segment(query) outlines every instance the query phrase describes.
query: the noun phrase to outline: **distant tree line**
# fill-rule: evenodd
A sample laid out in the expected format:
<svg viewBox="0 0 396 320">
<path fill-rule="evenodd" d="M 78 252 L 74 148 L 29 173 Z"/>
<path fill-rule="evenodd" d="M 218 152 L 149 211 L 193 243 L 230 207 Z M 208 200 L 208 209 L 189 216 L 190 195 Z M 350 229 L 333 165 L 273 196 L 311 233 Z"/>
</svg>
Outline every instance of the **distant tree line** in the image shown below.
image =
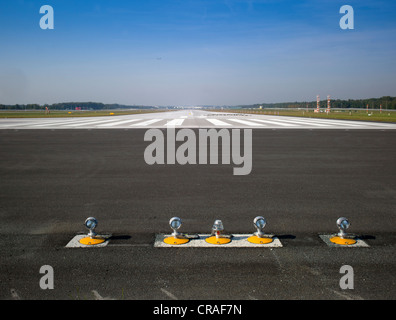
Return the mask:
<svg viewBox="0 0 396 320">
<path fill-rule="evenodd" d="M 62 103 L 58 103 L 49 105 L 47 104 L 42 105 L 36 104 L 26 104 L 6 105 L 0 104 L 0 110 L 44 110 L 47 108 L 50 110 L 77 110 L 99 110 L 122 109 L 155 109 L 163 107 L 149 106 L 139 106 L 135 105 L 131 106 L 116 104 L 106 104 L 94 102 L 66 102 Z M 381 104 L 383 109 L 396 109 L 396 97 L 386 96 L 379 98 L 360 99 L 354 100 L 350 99 L 346 100 L 334 99 L 330 100 L 331 108 L 366 108 L 368 104 L 370 109 L 379 109 Z M 308 103 L 309 108 L 316 108 L 316 99 L 315 101 L 305 102 L 294 102 L 272 103 L 265 103 L 248 105 L 228 106 L 221 106 L 227 108 L 259 108 L 260 106 L 263 108 L 306 108 Z M 327 106 L 327 100 L 322 99 L 320 105 L 322 109 Z M 166 108 L 176 108 L 171 105 Z M 213 105 L 212 108 L 216 108 Z"/>
<path fill-rule="evenodd" d="M 383 109 L 396 109 L 396 97 L 386 96 L 379 98 L 359 99 L 355 100 L 349 99 L 348 100 L 332 99 L 330 100 L 331 108 L 366 108 L 368 104 L 370 109 L 379 109 L 381 104 Z M 309 108 L 316 108 L 316 99 L 315 101 L 303 102 L 295 102 L 273 103 L 265 103 L 249 105 L 242 105 L 236 106 L 233 108 L 259 108 L 260 106 L 263 108 L 306 108 L 307 104 Z M 322 108 L 327 107 L 327 99 L 321 99 L 320 106 Z"/>
<path fill-rule="evenodd" d="M 152 109 L 156 107 L 150 106 L 130 106 L 115 104 L 107 104 L 92 102 L 66 102 L 64 103 L 58 103 L 49 105 L 47 104 L 42 105 L 36 104 L 26 104 L 6 105 L 0 104 L 0 110 L 44 110 L 47 108 L 50 110 L 76 110 L 76 108 L 79 110 L 96 110 L 122 109 L 128 109 L 132 108 L 139 109 Z"/>
</svg>

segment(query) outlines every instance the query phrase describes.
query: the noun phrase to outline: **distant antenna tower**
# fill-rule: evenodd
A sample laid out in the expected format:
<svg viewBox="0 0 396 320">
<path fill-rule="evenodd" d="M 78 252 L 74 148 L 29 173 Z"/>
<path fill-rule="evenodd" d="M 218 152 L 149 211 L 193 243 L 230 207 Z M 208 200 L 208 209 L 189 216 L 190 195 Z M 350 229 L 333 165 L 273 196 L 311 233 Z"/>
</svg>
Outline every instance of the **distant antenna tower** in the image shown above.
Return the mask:
<svg viewBox="0 0 396 320">
<path fill-rule="evenodd" d="M 320 97 L 321 96 L 317 95 L 317 107 L 316 112 L 319 112 L 320 104 Z"/>
</svg>

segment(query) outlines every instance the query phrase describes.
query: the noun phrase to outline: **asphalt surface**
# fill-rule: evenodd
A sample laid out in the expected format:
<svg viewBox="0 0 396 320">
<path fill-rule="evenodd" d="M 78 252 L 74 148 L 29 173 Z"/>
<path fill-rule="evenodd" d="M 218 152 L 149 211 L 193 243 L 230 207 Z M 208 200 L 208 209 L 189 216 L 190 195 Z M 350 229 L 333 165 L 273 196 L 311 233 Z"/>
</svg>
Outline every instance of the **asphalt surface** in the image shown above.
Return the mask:
<svg viewBox="0 0 396 320">
<path fill-rule="evenodd" d="M 390 299 L 396 299 L 396 210 L 396 130 L 253 130 L 253 172 L 245 176 L 232 175 L 233 165 L 146 165 L 143 155 L 149 142 L 144 141 L 145 129 L 125 129 L 109 130 L 82 129 L 68 130 L 0 130 L 0 299 L 45 300 L 99 300 L 103 299 L 136 300 L 193 300 L 330 299 Z M 155 234 L 171 232 L 167 223 L 172 216 L 183 218 L 182 232 L 210 233 L 214 219 L 221 219 L 228 233 L 254 233 L 252 219 L 262 214 L 267 220 L 266 231 L 276 234 L 282 242 L 282 248 L 153 248 Z M 358 234 L 371 247 L 367 248 L 329 248 L 318 235 L 337 232 L 336 219 L 345 215 L 351 222 L 350 232 Z M 64 248 L 76 234 L 87 232 L 82 224 L 89 215 L 99 220 L 97 232 L 113 234 L 109 244 L 102 248 Z M 54 289 L 41 290 L 39 283 L 42 276 L 39 271 L 42 265 L 51 265 L 54 271 Z M 340 267 L 350 265 L 354 271 L 354 289 L 340 289 Z"/>
</svg>

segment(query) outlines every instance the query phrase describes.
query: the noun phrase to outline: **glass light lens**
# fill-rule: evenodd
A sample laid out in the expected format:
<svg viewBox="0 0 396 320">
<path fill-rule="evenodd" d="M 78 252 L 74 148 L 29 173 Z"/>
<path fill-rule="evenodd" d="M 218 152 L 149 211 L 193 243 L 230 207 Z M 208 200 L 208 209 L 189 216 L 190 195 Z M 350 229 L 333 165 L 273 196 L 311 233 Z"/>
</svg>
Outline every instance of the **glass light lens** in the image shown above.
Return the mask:
<svg viewBox="0 0 396 320">
<path fill-rule="evenodd" d="M 223 224 L 221 220 L 217 220 L 214 222 L 213 229 L 215 231 L 223 231 L 224 229 L 224 228 Z"/>
<path fill-rule="evenodd" d="M 88 217 L 85 223 L 85 225 L 88 229 L 92 230 L 96 227 L 97 223 L 97 220 L 95 218 L 91 217 L 89 219 Z"/>
<path fill-rule="evenodd" d="M 175 217 L 170 220 L 170 227 L 175 230 L 179 228 L 180 228 L 181 224 L 181 219 L 177 217 Z"/>
<path fill-rule="evenodd" d="M 350 224 L 347 218 L 342 217 L 337 220 L 337 223 L 338 227 L 344 230 L 348 229 L 350 225 Z"/>
<path fill-rule="evenodd" d="M 261 216 L 259 216 L 254 219 L 254 223 L 257 228 L 261 230 L 265 227 L 266 223 L 266 220 Z"/>
</svg>

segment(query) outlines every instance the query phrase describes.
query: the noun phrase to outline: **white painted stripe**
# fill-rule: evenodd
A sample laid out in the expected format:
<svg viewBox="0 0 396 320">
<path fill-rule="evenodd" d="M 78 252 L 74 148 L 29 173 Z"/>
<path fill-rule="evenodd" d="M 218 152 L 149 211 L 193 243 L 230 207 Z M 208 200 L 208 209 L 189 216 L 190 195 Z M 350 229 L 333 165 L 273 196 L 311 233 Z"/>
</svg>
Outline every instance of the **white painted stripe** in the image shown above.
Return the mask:
<svg viewBox="0 0 396 320">
<path fill-rule="evenodd" d="M 352 123 L 349 121 L 338 120 L 322 119 L 311 118 L 310 121 L 312 121 L 316 123 L 321 123 L 330 125 L 343 126 L 347 125 L 348 126 L 360 126 L 363 124 Z M 305 120 L 303 119 L 302 119 L 301 120 Z M 299 120 L 301 119 L 297 119 Z"/>
<path fill-rule="evenodd" d="M 315 119 L 315 121 L 322 123 L 332 124 L 338 126 L 360 126 L 358 127 L 365 126 L 372 126 L 376 127 L 378 126 L 382 127 L 388 125 L 384 123 L 371 123 L 363 121 L 358 121 L 342 120 L 322 119 Z"/>
<path fill-rule="evenodd" d="M 292 127 L 297 127 L 300 126 L 296 124 L 284 123 L 281 121 L 283 120 L 273 120 L 275 121 L 270 120 L 254 119 L 248 119 L 252 121 L 257 121 L 259 122 L 273 124 L 281 126 Z"/>
<path fill-rule="evenodd" d="M 231 126 L 231 124 L 227 123 L 217 119 L 211 119 L 207 118 L 206 120 L 217 126 Z"/>
<path fill-rule="evenodd" d="M 18 294 L 15 289 L 11 289 L 10 291 L 11 293 L 11 297 L 15 300 L 21 300 L 20 296 Z"/>
<path fill-rule="evenodd" d="M 111 127 L 132 122 L 135 122 L 143 119 L 128 119 L 130 120 L 117 121 L 105 124 L 99 125 L 97 126 L 100 127 Z"/>
<path fill-rule="evenodd" d="M 28 126 L 32 124 L 34 124 L 34 122 L 30 122 L 22 123 L 24 122 L 19 122 L 17 123 L 1 123 L 0 126 L 2 128 L 10 128 L 15 127 Z"/>
<path fill-rule="evenodd" d="M 297 124 L 312 126 L 325 127 L 330 127 L 333 125 L 329 125 L 316 123 L 314 121 L 306 120 L 294 119 L 292 120 L 283 120 L 281 121 Z"/>
<path fill-rule="evenodd" d="M 184 119 L 176 119 L 172 120 L 166 123 L 166 126 L 169 126 L 182 125 L 184 121 Z"/>
<path fill-rule="evenodd" d="M 281 120 L 283 121 L 299 123 L 308 123 L 312 125 L 318 125 L 322 124 L 328 126 L 352 127 L 359 127 L 372 126 L 377 127 L 387 126 L 387 124 L 383 123 L 371 123 L 360 121 L 341 120 L 323 119 L 312 118 L 306 119 L 308 118 L 299 119 L 301 118 L 295 119 L 293 117 L 293 120 Z"/>
<path fill-rule="evenodd" d="M 141 126 L 145 126 L 158 122 L 164 120 L 162 119 L 153 119 L 149 120 L 139 123 L 131 125 L 131 127 Z"/>
<path fill-rule="evenodd" d="M 0 126 L 4 127 L 21 126 L 33 126 L 37 125 L 44 126 L 53 124 L 57 124 L 61 121 L 63 120 L 59 119 L 58 120 L 52 119 L 50 120 L 46 119 L 21 119 L 18 121 L 14 121 L 10 123 L 4 123 L 0 124 Z"/>
<path fill-rule="evenodd" d="M 87 121 L 80 123 L 66 124 L 62 124 L 69 127 L 73 127 L 88 126 L 100 124 L 112 122 L 115 120 L 113 119 L 109 120 L 105 120 L 101 119 L 103 120 L 96 120 L 98 121 L 93 120 Z"/>
<path fill-rule="evenodd" d="M 56 126 L 71 125 L 78 124 L 89 121 L 94 121 L 94 119 L 88 119 L 84 118 L 82 119 L 58 119 L 57 121 L 53 122 L 48 122 L 42 123 L 44 122 L 37 122 L 30 125 L 32 126 L 39 127 L 52 126 Z"/>
<path fill-rule="evenodd" d="M 91 291 L 95 297 L 96 300 L 116 300 L 110 297 L 103 297 L 97 292 L 99 291 L 93 290 Z"/>
<path fill-rule="evenodd" d="M 377 123 L 379 122 L 373 123 L 360 121 L 342 120 L 325 119 L 309 118 L 297 118 L 299 119 L 294 118 L 290 118 L 288 119 L 283 119 L 279 121 L 281 121 L 295 123 L 308 124 L 320 126 L 320 124 L 322 124 L 327 126 L 352 127 L 368 127 L 366 126 L 375 127 L 389 127 L 389 124 L 383 123 Z M 273 120 L 276 121 L 278 120 Z"/>
<path fill-rule="evenodd" d="M 235 119 L 227 119 L 227 121 L 232 121 L 236 122 L 249 126 L 259 126 L 261 127 L 265 125 L 261 124 L 245 120 Z"/>
<path fill-rule="evenodd" d="M 168 291 L 162 288 L 161 287 L 161 291 L 164 293 L 170 298 L 174 300 L 178 300 L 178 298 L 174 295 Z"/>
</svg>

